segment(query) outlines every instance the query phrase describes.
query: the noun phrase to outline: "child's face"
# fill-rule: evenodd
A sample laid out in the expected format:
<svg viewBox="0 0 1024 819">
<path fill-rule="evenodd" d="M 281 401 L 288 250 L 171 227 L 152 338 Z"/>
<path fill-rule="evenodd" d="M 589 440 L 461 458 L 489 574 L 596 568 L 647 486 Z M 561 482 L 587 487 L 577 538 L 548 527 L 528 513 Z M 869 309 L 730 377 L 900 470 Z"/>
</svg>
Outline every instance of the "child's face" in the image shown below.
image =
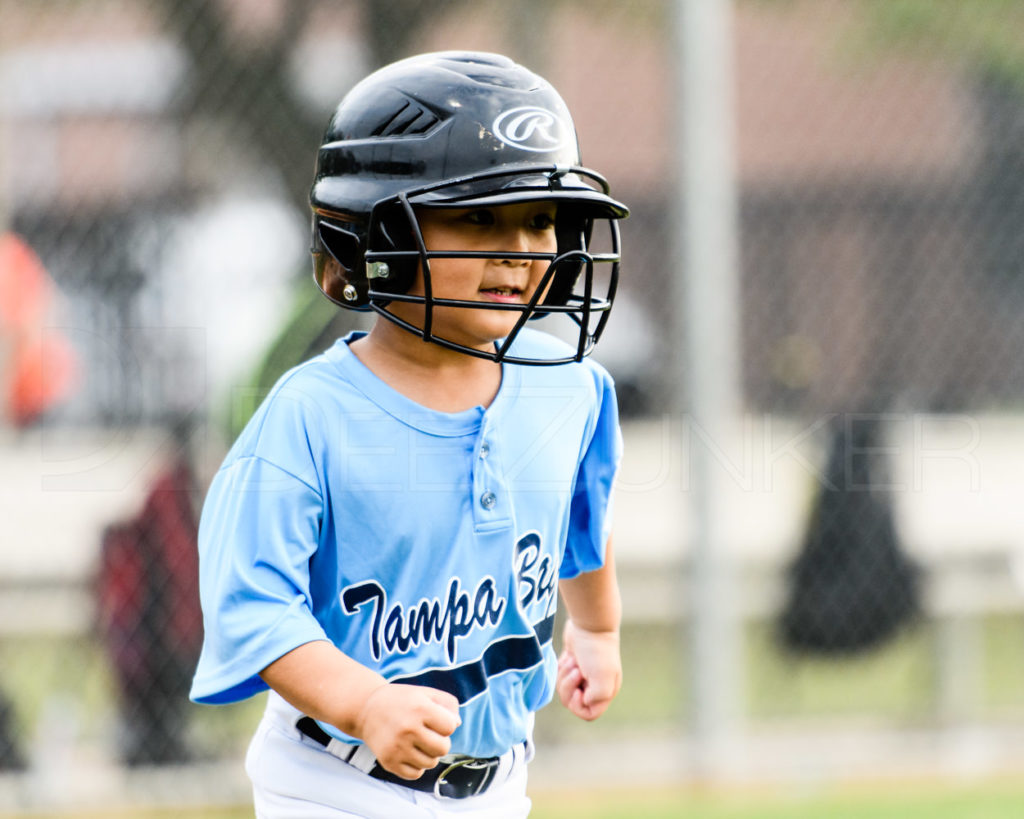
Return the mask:
<svg viewBox="0 0 1024 819">
<path fill-rule="evenodd" d="M 432 251 L 505 251 L 555 254 L 557 247 L 555 225 L 556 205 L 549 200 L 500 206 L 463 209 L 422 209 L 417 213 L 426 249 Z M 508 304 L 525 304 L 529 302 L 549 265 L 549 259 L 452 258 L 433 258 L 430 262 L 432 296 L 438 298 Z M 519 311 L 434 306 L 432 333 L 458 343 L 484 350 L 492 349 L 494 341 L 508 335 L 521 315 Z M 418 304 L 394 303 L 391 309 L 422 327 L 424 307 Z M 421 269 L 409 293 L 424 295 L 424 282 Z"/>
</svg>

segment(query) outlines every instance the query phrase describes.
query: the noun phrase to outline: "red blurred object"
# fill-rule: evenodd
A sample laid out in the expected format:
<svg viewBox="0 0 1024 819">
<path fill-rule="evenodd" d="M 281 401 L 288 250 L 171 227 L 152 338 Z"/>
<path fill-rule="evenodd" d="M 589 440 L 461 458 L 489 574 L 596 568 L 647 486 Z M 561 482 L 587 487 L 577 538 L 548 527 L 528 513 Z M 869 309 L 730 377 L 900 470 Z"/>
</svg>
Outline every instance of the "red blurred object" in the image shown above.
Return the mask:
<svg viewBox="0 0 1024 819">
<path fill-rule="evenodd" d="M 44 326 L 57 292 L 53 282 L 35 253 L 22 239 L 12 233 L 2 233 L 0 237 L 0 378 L 0 395 L 3 399 L 4 413 L 10 422 L 18 426 L 26 426 L 70 395 L 76 382 L 77 358 L 69 341 L 56 329 Z"/>
<path fill-rule="evenodd" d="M 65 398 L 71 393 L 76 380 L 77 359 L 71 346 L 62 335 L 52 332 L 15 346 L 8 383 L 7 414 L 16 426 L 26 426 Z"/>
<path fill-rule="evenodd" d="M 39 258 L 25 242 L 13 233 L 2 233 L 0 237 L 0 325 L 8 330 L 28 329 L 40 323 L 53 298 L 53 285 Z"/>
<path fill-rule="evenodd" d="M 125 761 L 130 765 L 181 762 L 190 758 L 186 740 L 188 692 L 202 639 L 202 619 L 198 590 L 197 515 L 192 499 L 195 490 L 193 474 L 185 458 L 174 460 L 155 477 L 142 510 L 136 517 L 109 525 L 102 535 L 100 568 L 97 583 L 98 623 L 119 688 L 126 733 Z"/>
</svg>

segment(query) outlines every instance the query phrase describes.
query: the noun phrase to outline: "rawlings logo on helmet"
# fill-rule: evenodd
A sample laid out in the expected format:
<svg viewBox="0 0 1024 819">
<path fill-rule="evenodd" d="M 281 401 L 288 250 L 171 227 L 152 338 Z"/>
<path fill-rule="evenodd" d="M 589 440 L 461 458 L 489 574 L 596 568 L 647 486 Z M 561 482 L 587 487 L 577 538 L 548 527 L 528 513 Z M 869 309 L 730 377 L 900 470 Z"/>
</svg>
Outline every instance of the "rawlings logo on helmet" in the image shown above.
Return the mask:
<svg viewBox="0 0 1024 819">
<path fill-rule="evenodd" d="M 522 150 L 538 152 L 549 152 L 558 151 L 565 143 L 570 129 L 552 112 L 543 108 L 531 106 L 523 106 L 504 111 L 493 121 L 492 130 L 499 140 L 511 146 Z"/>
</svg>

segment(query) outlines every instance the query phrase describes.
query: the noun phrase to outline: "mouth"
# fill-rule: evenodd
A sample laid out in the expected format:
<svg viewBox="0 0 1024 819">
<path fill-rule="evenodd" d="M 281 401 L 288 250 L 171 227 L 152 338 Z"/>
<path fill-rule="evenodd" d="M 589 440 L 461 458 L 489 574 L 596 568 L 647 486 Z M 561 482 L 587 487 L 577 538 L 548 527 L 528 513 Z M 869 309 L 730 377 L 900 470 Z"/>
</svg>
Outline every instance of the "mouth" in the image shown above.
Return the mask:
<svg viewBox="0 0 1024 819">
<path fill-rule="evenodd" d="M 519 303 L 522 299 L 523 291 L 519 288 L 508 286 L 501 287 L 481 288 L 479 292 L 481 293 L 485 300 L 489 300 L 504 303 Z"/>
</svg>

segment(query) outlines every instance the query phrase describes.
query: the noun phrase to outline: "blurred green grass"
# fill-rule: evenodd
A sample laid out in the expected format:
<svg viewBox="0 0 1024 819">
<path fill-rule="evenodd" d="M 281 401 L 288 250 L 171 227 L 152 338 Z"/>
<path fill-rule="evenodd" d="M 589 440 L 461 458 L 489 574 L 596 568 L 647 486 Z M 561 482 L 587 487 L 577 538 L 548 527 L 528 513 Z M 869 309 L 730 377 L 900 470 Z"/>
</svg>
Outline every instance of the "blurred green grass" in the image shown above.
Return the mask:
<svg viewBox="0 0 1024 819">
<path fill-rule="evenodd" d="M 1024 816 L 1024 782 L 997 781 L 957 786 L 929 783 L 895 786 L 888 784 L 837 788 L 817 793 L 795 793 L 778 790 L 736 793 L 669 790 L 626 792 L 593 792 L 536 796 L 532 819 L 553 819 L 570 816 L 586 819 L 1009 819 Z"/>
<path fill-rule="evenodd" d="M 530 819 L 629 819 L 1019 819 L 1024 813 L 1024 781 L 993 780 L 960 785 L 936 782 L 842 786 L 818 792 L 793 792 L 782 789 L 745 790 L 735 793 L 689 789 L 604 790 L 595 789 L 573 792 L 547 792 L 534 795 L 534 808 Z M 60 814 L 32 814 L 33 819 L 177 819 L 252 819 L 252 808 L 240 807 L 231 809 L 173 810 Z M 16 819 L 18 815 L 0 813 L 0 819 Z"/>
</svg>

